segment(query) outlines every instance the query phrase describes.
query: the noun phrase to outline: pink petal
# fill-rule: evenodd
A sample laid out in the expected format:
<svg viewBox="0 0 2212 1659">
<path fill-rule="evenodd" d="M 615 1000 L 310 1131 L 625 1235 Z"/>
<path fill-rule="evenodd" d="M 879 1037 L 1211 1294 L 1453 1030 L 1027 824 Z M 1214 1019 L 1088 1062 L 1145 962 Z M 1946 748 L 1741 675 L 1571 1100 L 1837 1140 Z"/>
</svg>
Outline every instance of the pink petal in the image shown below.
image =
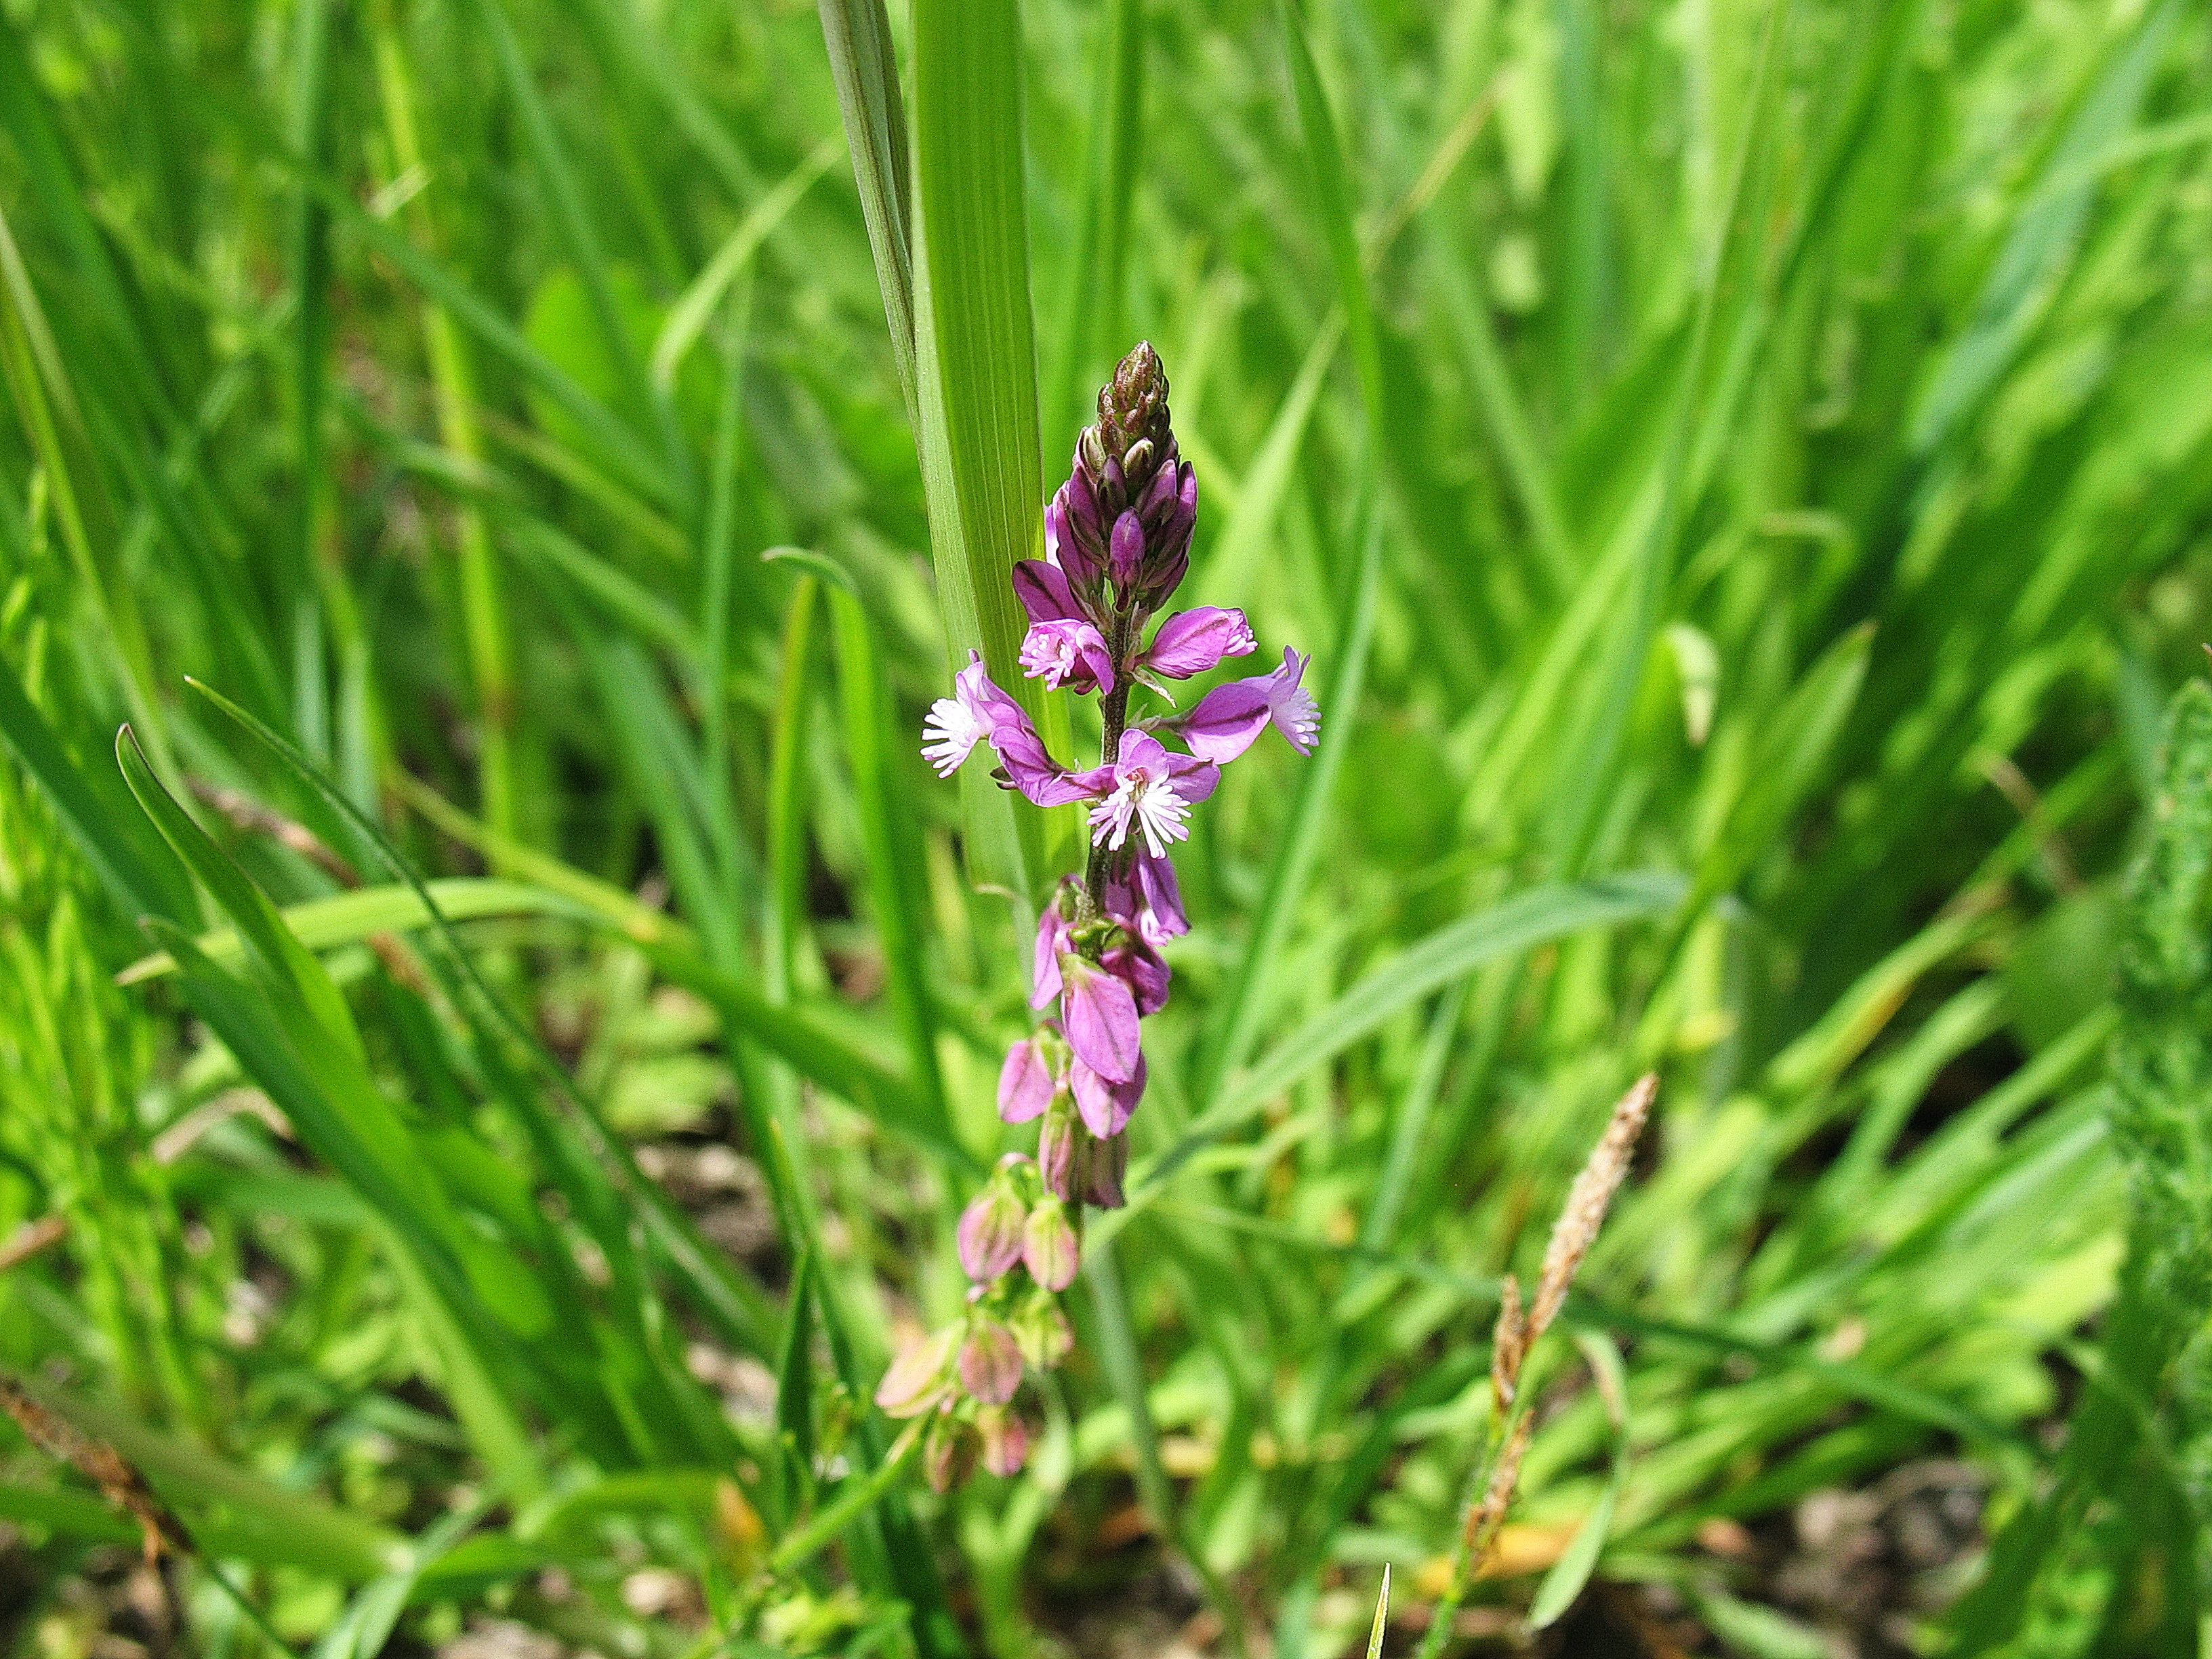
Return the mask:
<svg viewBox="0 0 2212 1659">
<path fill-rule="evenodd" d="M 1060 963 L 1062 981 L 1062 1023 L 1072 1048 L 1091 1067 L 1114 1082 L 1125 1082 L 1138 1075 L 1143 1061 L 1137 1005 L 1129 986 L 1113 974 L 1071 953 L 1062 953 Z"/>
<path fill-rule="evenodd" d="M 1177 878 L 1171 860 L 1164 855 L 1156 857 L 1140 848 L 1131 867 L 1131 880 L 1159 937 L 1175 937 L 1189 932 L 1189 923 L 1181 899 Z"/>
<path fill-rule="evenodd" d="M 1081 611 L 1076 604 L 1066 574 L 1058 567 L 1044 561 L 1027 560 L 1016 563 L 1012 576 L 1012 586 L 1033 623 L 1080 617 Z"/>
<path fill-rule="evenodd" d="M 1139 665 L 1172 678 L 1187 678 L 1215 667 L 1225 656 L 1247 654 L 1256 648 L 1256 642 L 1242 610 L 1200 607 L 1172 616 L 1162 623 Z"/>
<path fill-rule="evenodd" d="M 1187 803 L 1196 804 L 1210 797 L 1218 785 L 1219 766 L 1212 761 L 1197 759 L 1169 752 L 1166 760 L 1166 769 L 1174 780 L 1177 795 Z"/>
<path fill-rule="evenodd" d="M 1218 763 L 1232 761 L 1243 752 L 1267 725 L 1271 713 L 1268 690 L 1273 675 L 1230 682 L 1208 692 L 1176 726 L 1194 757 Z"/>
<path fill-rule="evenodd" d="M 1054 1078 L 1036 1044 L 1025 1039 L 1012 1044 L 1003 1064 L 998 1087 L 999 1112 L 1002 1121 L 1012 1125 L 1028 1121 L 1040 1115 L 1049 1103 L 1056 1085 Z"/>
<path fill-rule="evenodd" d="M 1125 1127 L 1142 1097 L 1146 1086 L 1147 1069 L 1139 1054 L 1135 1077 L 1123 1083 L 1103 1078 L 1079 1057 L 1070 1064 L 1069 1083 L 1084 1126 L 1101 1140 L 1117 1133 Z M 1100 1154 L 1097 1145 L 1091 1149 L 1094 1159 Z"/>
</svg>

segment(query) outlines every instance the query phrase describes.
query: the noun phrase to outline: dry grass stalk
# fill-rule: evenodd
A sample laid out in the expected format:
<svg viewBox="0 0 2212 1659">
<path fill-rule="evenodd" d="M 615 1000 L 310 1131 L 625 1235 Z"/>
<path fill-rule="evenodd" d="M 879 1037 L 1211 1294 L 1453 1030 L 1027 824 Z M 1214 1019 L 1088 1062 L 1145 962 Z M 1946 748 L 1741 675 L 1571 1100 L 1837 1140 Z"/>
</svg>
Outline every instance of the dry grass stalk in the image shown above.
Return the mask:
<svg viewBox="0 0 2212 1659">
<path fill-rule="evenodd" d="M 1542 1265 L 1535 1299 L 1528 1316 L 1528 1341 L 1531 1346 L 1555 1318 L 1581 1262 L 1597 1236 L 1611 1201 L 1628 1171 L 1632 1152 L 1657 1092 L 1657 1075 L 1646 1073 L 1620 1100 L 1605 1132 L 1572 1185 L 1550 1240 Z"/>
<path fill-rule="evenodd" d="M 1646 1074 L 1623 1094 L 1602 1135 L 1571 1186 L 1547 1246 L 1533 1303 L 1524 1314 L 1518 1282 L 1510 1273 L 1501 1280 L 1499 1311 L 1494 1328 L 1491 1380 L 1495 1411 L 1487 1453 L 1471 1474 L 1468 1499 L 1446 1591 L 1431 1620 L 1418 1659 L 1437 1659 L 1468 1586 L 1494 1546 L 1514 1494 L 1534 1428 L 1534 1416 L 1521 1396 L 1528 1355 L 1563 1306 L 1566 1294 L 1629 1169 L 1633 1151 L 1658 1091 L 1656 1074 Z"/>
<path fill-rule="evenodd" d="M 1534 1413 L 1523 1411 L 1515 1418 L 1480 1502 L 1468 1509 L 1463 1524 L 1463 1539 L 1471 1575 L 1480 1571 L 1504 1523 L 1533 1432 Z"/>
<path fill-rule="evenodd" d="M 149 1568 L 158 1567 L 164 1547 L 175 1554 L 189 1553 L 192 1545 L 185 1527 L 163 1505 L 133 1465 L 110 1445 L 89 1437 L 36 1400 L 17 1378 L 0 1371 L 0 1406 L 14 1419 L 32 1444 L 48 1455 L 70 1464 L 95 1484 L 109 1504 L 129 1514 L 140 1528 L 145 1561 Z"/>
<path fill-rule="evenodd" d="M 349 891 L 362 887 L 364 879 L 350 862 L 303 824 L 240 793 L 188 775 L 186 781 L 195 797 L 242 832 L 264 836 L 313 862 Z M 398 981 L 419 994 L 428 994 L 428 981 L 412 951 L 394 933 L 380 931 L 368 935 L 365 941 Z"/>
<path fill-rule="evenodd" d="M 1501 1281 L 1499 1313 L 1493 1330 L 1493 1349 L 1491 1372 L 1494 1410 L 1501 1419 L 1515 1401 L 1519 1372 L 1527 1351 L 1528 1330 L 1516 1277 L 1509 1272 Z"/>
<path fill-rule="evenodd" d="M 4 1243 L 0 1243 L 0 1271 L 6 1271 L 59 1243 L 67 1234 L 67 1222 L 58 1213 L 51 1213 L 23 1223 Z"/>
<path fill-rule="evenodd" d="M 344 888 L 356 889 L 363 884 L 361 876 L 350 863 L 307 827 L 238 791 L 220 786 L 195 775 L 187 775 L 186 782 L 195 798 L 242 831 L 264 836 L 312 861 Z"/>
</svg>

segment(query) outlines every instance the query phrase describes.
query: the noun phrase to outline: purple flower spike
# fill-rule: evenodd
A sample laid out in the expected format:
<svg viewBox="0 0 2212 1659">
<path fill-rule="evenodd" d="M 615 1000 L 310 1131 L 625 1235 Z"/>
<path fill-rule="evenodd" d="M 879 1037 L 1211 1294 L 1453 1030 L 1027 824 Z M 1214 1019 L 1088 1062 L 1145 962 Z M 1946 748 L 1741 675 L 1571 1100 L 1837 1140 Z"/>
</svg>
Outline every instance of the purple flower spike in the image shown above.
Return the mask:
<svg viewBox="0 0 2212 1659">
<path fill-rule="evenodd" d="M 1038 621 L 1029 629 L 1021 649 L 1020 661 L 1029 677 L 1042 677 L 1050 689 L 1085 692 L 1095 689 L 1111 691 L 1115 683 L 1113 660 L 1103 635 L 1089 622 L 1070 618 Z"/>
<path fill-rule="evenodd" d="M 1170 678 L 1184 679 L 1212 669 L 1225 657 L 1247 654 L 1256 649 L 1256 641 L 1243 611 L 1234 608 L 1201 607 L 1170 617 L 1158 629 L 1149 649 L 1139 658 L 1137 666 Z"/>
<path fill-rule="evenodd" d="M 1037 1042 L 1026 1039 L 1013 1043 L 1002 1066 L 998 1090 L 999 1111 L 1003 1122 L 1019 1124 L 1040 1116 L 1049 1103 L 1058 1085 Z"/>
<path fill-rule="evenodd" d="M 962 1385 L 973 1398 L 986 1405 L 1000 1406 L 1011 1401 L 1019 1386 L 1024 1364 L 1020 1351 L 1007 1327 L 993 1319 L 979 1316 L 974 1320 L 968 1337 L 960 1350 L 957 1366 Z"/>
<path fill-rule="evenodd" d="M 1063 954 L 1059 961 L 1062 983 L 1062 1023 L 1074 1054 L 1091 1068 L 1114 1082 L 1126 1082 L 1141 1074 L 1142 1060 L 1138 1008 L 1129 984 L 1104 969 L 1073 954 Z"/>
<path fill-rule="evenodd" d="M 1084 1127 L 1100 1139 L 1118 1133 L 1127 1124 L 1141 1099 L 1146 1086 L 1147 1070 L 1140 1053 L 1133 1079 L 1119 1083 L 1104 1078 L 1079 1057 L 1070 1063 L 1069 1084 Z"/>
<path fill-rule="evenodd" d="M 1208 693 L 1188 714 L 1168 725 L 1181 735 L 1194 754 L 1217 763 L 1226 763 L 1242 754 L 1267 725 L 1273 724 L 1299 754 L 1311 754 L 1317 738 L 1319 714 L 1315 697 L 1301 686 L 1302 675 L 1310 661 L 1286 647 L 1282 667 L 1269 674 L 1228 683 Z"/>
<path fill-rule="evenodd" d="M 1208 761 L 1172 753 L 1147 732 L 1132 728 L 1123 732 L 1115 766 L 1070 775 L 1069 782 L 1098 800 L 1089 813 L 1095 842 L 1118 850 L 1127 840 L 1133 825 L 1140 831 L 1143 845 L 1154 855 L 1164 855 L 1167 844 L 1188 838 L 1188 807 L 1209 797 L 1218 781 L 1218 769 Z"/>
</svg>

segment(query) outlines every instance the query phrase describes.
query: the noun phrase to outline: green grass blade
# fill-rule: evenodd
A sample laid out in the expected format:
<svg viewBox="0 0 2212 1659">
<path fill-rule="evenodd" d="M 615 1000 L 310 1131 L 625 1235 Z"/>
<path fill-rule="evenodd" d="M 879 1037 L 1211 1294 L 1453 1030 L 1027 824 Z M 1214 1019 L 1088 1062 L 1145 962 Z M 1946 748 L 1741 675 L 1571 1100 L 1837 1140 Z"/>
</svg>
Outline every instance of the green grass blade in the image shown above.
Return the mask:
<svg viewBox="0 0 2212 1659">
<path fill-rule="evenodd" d="M 146 843 L 128 796 L 115 787 L 112 773 L 82 770 L 69 758 L 55 732 L 27 696 L 13 667 L 0 660 L 0 739 L 41 787 L 82 852 L 122 903 L 135 914 L 158 915 L 181 921 L 198 919 L 198 907 L 185 871 L 163 846 Z"/>
<path fill-rule="evenodd" d="M 784 1474 L 781 1486 L 785 1515 L 797 1516 L 811 1505 L 814 1485 L 815 1443 L 812 1291 L 816 1261 L 811 1249 L 803 1249 L 793 1274 L 787 1301 L 785 1324 L 777 1347 L 775 1419 Z"/>
<path fill-rule="evenodd" d="M 501 0 L 472 0 L 471 8 L 492 44 L 494 55 L 540 177 L 553 222 L 584 287 L 604 349 L 621 378 L 635 419 L 660 435 L 665 465 L 679 507 L 688 504 L 694 489 L 690 449 L 678 429 L 668 398 L 659 395 L 634 343 L 617 301 L 602 242 L 586 206 L 580 183 Z"/>
<path fill-rule="evenodd" d="M 928 922 L 916 878 L 911 811 L 896 797 L 893 760 L 906 735 L 896 726 L 874 632 L 857 597 L 841 589 L 831 589 L 829 598 L 837 651 L 840 691 L 876 929 L 884 951 L 889 991 L 908 1048 L 909 1071 L 920 1092 L 951 1131 L 937 1054 L 937 1021 L 925 947 Z"/>
<path fill-rule="evenodd" d="M 1135 189 L 1140 173 L 1146 56 L 1145 0 L 1113 0 L 1107 30 L 1106 71 L 1098 82 L 1102 118 L 1094 125 L 1091 154 L 1075 216 L 1076 242 L 1069 258 L 1042 406 L 1048 422 L 1072 421 L 1079 427 L 1090 417 L 1083 377 L 1097 361 L 1102 343 L 1119 352 L 1128 279 L 1128 227 Z"/>
<path fill-rule="evenodd" d="M 378 933 L 404 933 L 433 924 L 432 902 L 446 921 L 457 921 L 490 916 L 532 915 L 582 918 L 592 915 L 573 899 L 526 883 L 495 878 L 452 878 L 427 883 L 429 902 L 403 884 L 366 887 L 283 908 L 277 915 L 288 931 L 309 951 L 321 951 L 360 942 Z M 222 928 L 203 934 L 196 942 L 202 953 L 219 966 L 234 969 L 245 959 L 245 949 L 235 929 Z M 164 954 L 155 952 L 132 963 L 116 975 L 117 984 L 128 986 L 174 973 L 177 964 Z"/>
<path fill-rule="evenodd" d="M 1543 1579 L 1528 1616 L 1530 1629 L 1541 1630 L 1557 1622 L 1571 1607 L 1594 1573 L 1607 1537 L 1618 1499 L 1628 1474 L 1630 1436 L 1626 1366 L 1611 1338 L 1597 1332 L 1576 1332 L 1576 1340 L 1590 1365 L 1607 1411 L 1613 1438 L 1610 1471 L 1596 1503 L 1577 1528 L 1573 1538 Z"/>
<path fill-rule="evenodd" d="M 1452 925 L 1377 966 L 1249 1068 L 1227 1077 L 1218 1096 L 1174 1146 L 1137 1175 L 1132 1188 L 1149 1194 L 1200 1147 L 1241 1127 L 1285 1088 L 1370 1033 L 1406 1006 L 1492 962 L 1590 927 L 1618 926 L 1663 915 L 1678 903 L 1685 887 L 1678 877 L 1638 873 L 1577 884 L 1534 889 Z"/>
<path fill-rule="evenodd" d="M 1040 555 L 1044 496 L 1024 194 L 1019 16 L 1012 0 L 920 0 L 915 9 L 915 276 L 919 440 L 949 665 L 956 671 L 979 648 L 994 678 L 1027 708 L 1049 749 L 1068 754 L 1066 711 L 1019 671 L 1017 652 L 1027 623 L 1010 586 L 1013 564 Z M 1043 816 L 972 767 L 961 774 L 969 867 L 979 882 L 1033 901 L 1050 872 Z"/>
<path fill-rule="evenodd" d="M 1918 455 L 1932 454 L 1949 437 L 1968 409 L 1987 397 L 2021 347 L 2052 290 L 2054 274 L 2072 253 L 2095 191 L 2094 160 L 2122 142 L 2136 121 L 2139 105 L 2180 9 L 2178 0 L 2168 0 L 2145 14 L 2094 82 L 2045 162 L 2044 176 L 2029 193 L 1978 295 L 1968 326 L 1946 353 L 1913 419 L 1909 442 Z"/>
<path fill-rule="evenodd" d="M 773 1002 L 791 1000 L 805 920 L 807 757 L 805 752 L 811 702 L 809 690 L 820 584 L 811 574 L 801 575 L 793 587 L 782 639 L 781 662 L 770 750 L 768 809 L 769 888 L 763 951 L 768 994 Z"/>
<path fill-rule="evenodd" d="M 42 1379 L 26 1378 L 21 1383 L 40 1403 L 88 1436 L 114 1447 L 177 1507 L 181 1517 L 222 1555 L 261 1565 L 293 1566 L 362 1583 L 403 1565 L 408 1547 L 398 1536 L 352 1512 L 335 1508 L 216 1457 L 203 1449 L 171 1437 L 116 1408 L 64 1392 Z"/>
</svg>

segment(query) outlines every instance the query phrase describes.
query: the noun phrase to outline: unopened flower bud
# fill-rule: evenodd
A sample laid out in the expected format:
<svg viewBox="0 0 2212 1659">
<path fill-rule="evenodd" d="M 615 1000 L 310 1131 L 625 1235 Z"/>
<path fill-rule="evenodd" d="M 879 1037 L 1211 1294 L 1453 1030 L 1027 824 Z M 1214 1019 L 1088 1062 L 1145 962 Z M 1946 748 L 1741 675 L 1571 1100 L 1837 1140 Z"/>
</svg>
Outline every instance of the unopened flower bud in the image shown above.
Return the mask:
<svg viewBox="0 0 2212 1659">
<path fill-rule="evenodd" d="M 946 1412 L 933 1419 L 925 1431 L 922 1453 L 924 1476 L 933 1490 L 942 1494 L 963 1483 L 974 1471 L 981 1444 L 975 1429 L 957 1415 Z"/>
<path fill-rule="evenodd" d="M 1089 1202 L 1101 1209 L 1116 1209 L 1125 1206 L 1123 1182 L 1127 1164 L 1127 1137 L 1125 1131 L 1091 1143 L 1087 1171 L 1086 1196 Z"/>
<path fill-rule="evenodd" d="M 1065 1289 L 1073 1281 L 1079 1265 L 1079 1244 L 1064 1202 L 1048 1194 L 1031 1210 L 1023 1233 L 1020 1255 L 1032 1279 L 1045 1290 L 1056 1291 Z"/>
<path fill-rule="evenodd" d="M 962 1385 L 973 1398 L 986 1405 L 1002 1405 L 1012 1398 L 1018 1387 L 1023 1371 L 1023 1356 L 1008 1328 L 987 1316 L 972 1316 L 968 1335 L 960 1350 L 957 1365 Z"/>
<path fill-rule="evenodd" d="M 1030 1438 L 1026 1424 L 1018 1415 L 1003 1408 L 986 1408 L 977 1413 L 976 1425 L 981 1438 L 982 1467 L 990 1474 L 1005 1478 L 1018 1474 L 1025 1462 Z"/>
<path fill-rule="evenodd" d="M 1026 1208 L 1013 1183 L 1001 1174 L 995 1174 L 964 1209 L 957 1229 L 957 1249 L 962 1266 L 971 1279 L 987 1285 L 1006 1273 L 1022 1256 Z"/>
<path fill-rule="evenodd" d="M 1169 380 L 1158 355 L 1149 342 L 1141 342 L 1123 358 L 1097 399 L 1097 441 L 1103 458 L 1117 461 L 1127 474 L 1127 487 L 1141 490 L 1171 440 Z"/>
<path fill-rule="evenodd" d="M 901 1419 L 919 1416 L 939 1402 L 950 1390 L 951 1363 L 962 1328 L 953 1325 L 911 1340 L 898 1354 L 885 1374 L 875 1395 L 875 1402 L 890 1418 Z"/>
<path fill-rule="evenodd" d="M 1123 511 L 1115 520 L 1109 544 L 1109 574 L 1117 586 L 1126 589 L 1133 586 L 1146 550 L 1146 540 L 1141 522 L 1135 512 Z"/>
<path fill-rule="evenodd" d="M 1042 1372 L 1059 1364 L 1073 1348 L 1073 1334 L 1066 1316 L 1054 1296 L 1041 1289 L 1033 1293 L 1013 1314 L 1009 1326 L 1027 1364 Z"/>
<path fill-rule="evenodd" d="M 1047 1191 L 1066 1201 L 1076 1201 L 1080 1193 L 1077 1167 L 1077 1137 L 1083 1133 L 1073 1100 L 1064 1094 L 1056 1097 L 1045 1115 L 1040 1134 L 1037 1158 L 1042 1181 Z"/>
</svg>

